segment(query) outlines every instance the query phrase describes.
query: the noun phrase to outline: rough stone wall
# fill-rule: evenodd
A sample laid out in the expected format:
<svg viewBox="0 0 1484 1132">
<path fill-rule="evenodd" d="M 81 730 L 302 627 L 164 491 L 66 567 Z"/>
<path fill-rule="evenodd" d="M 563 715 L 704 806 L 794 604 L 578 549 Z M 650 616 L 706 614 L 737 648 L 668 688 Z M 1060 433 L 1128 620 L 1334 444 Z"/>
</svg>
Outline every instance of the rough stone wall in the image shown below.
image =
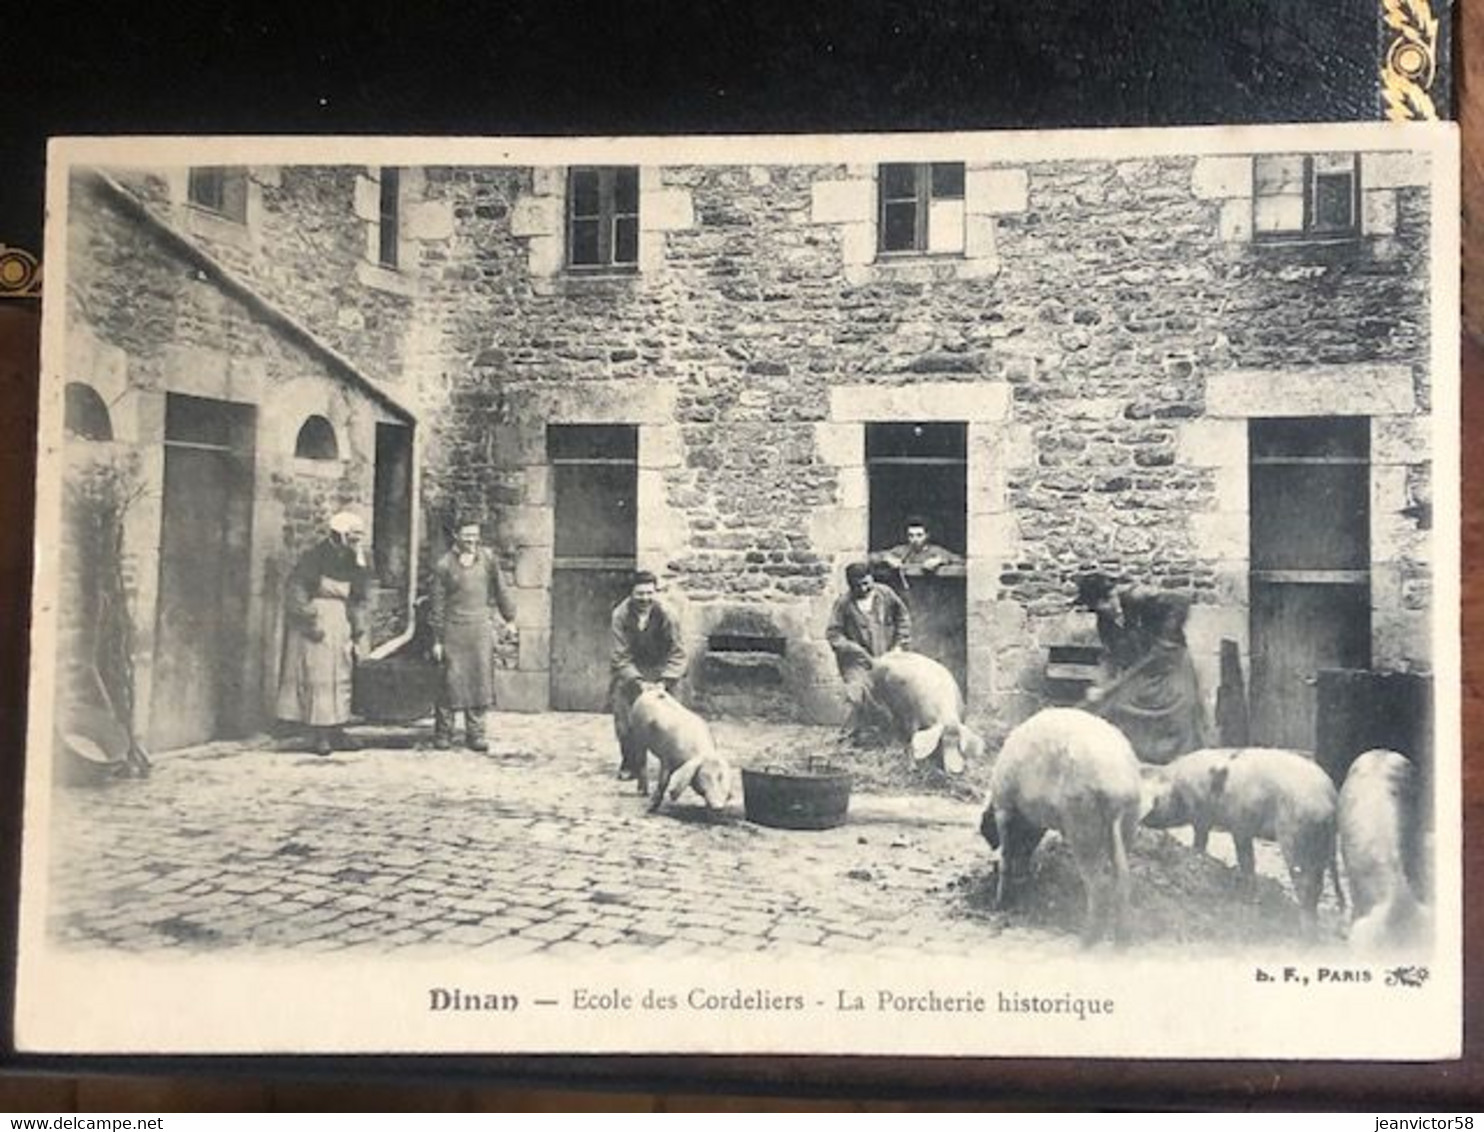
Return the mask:
<svg viewBox="0 0 1484 1132">
<path fill-rule="evenodd" d="M 269 300 L 311 328 L 321 340 L 352 360 L 366 374 L 395 388 L 405 382 L 424 236 L 441 234 L 442 219 L 421 208 L 419 177 L 404 177 L 400 270 L 388 270 L 375 264 L 375 227 L 379 206 L 377 182 L 364 166 L 249 167 L 247 214 L 243 224 L 215 215 L 186 203 L 186 168 L 146 173 L 122 171 L 112 174 L 145 201 L 154 213 L 190 237 Z"/>
<path fill-rule="evenodd" d="M 249 717 L 265 718 L 276 679 L 284 581 L 297 553 L 323 533 L 325 520 L 336 508 L 352 505 L 370 517 L 376 422 L 395 418 L 323 358 L 287 336 L 258 310 L 228 295 L 138 219 L 121 210 L 112 194 L 84 175 L 73 183 L 70 215 L 65 380 L 87 382 L 109 406 L 118 450 L 135 452 L 146 491 L 131 513 L 125 539 L 133 588 L 141 728 L 148 729 L 161 530 L 166 395 L 174 392 L 255 405 L 248 636 L 241 652 Z M 336 432 L 339 460 L 323 462 L 298 459 L 294 454 L 299 427 L 310 413 L 327 417 Z"/>
<path fill-rule="evenodd" d="M 1010 168 L 970 166 L 969 194 L 979 260 L 876 262 L 862 252 L 861 224 L 870 222 L 869 166 L 645 168 L 646 192 L 665 198 L 664 230 L 646 233 L 638 274 L 603 278 L 564 276 L 549 247 L 560 234 L 560 169 L 429 170 L 428 197 L 452 201 L 455 221 L 421 320 L 440 329 L 422 379 L 433 432 L 425 483 L 435 512 L 471 509 L 488 517 L 521 576 L 525 626 L 544 632 L 551 532 L 541 430 L 548 421 L 614 420 L 641 423 L 640 561 L 661 569 L 686 612 L 693 644 L 736 608 L 766 607 L 790 639 L 789 680 L 807 714 L 824 714 L 833 673 L 819 638 L 840 565 L 866 537 L 860 427 L 844 420 L 971 419 L 970 500 L 971 700 L 1017 712 L 1034 703 L 1046 644 L 1089 629 L 1085 616 L 1067 614 L 1075 574 L 1096 567 L 1188 593 L 1198 602 L 1191 635 L 1204 671 L 1212 675 L 1220 636 L 1246 641 L 1246 421 L 1209 415 L 1205 390 L 1214 376 L 1253 369 L 1300 387 L 1317 367 L 1362 389 L 1350 411 L 1377 416 L 1366 389 L 1404 371 L 1417 395 L 1376 427 L 1417 429 L 1427 406 L 1426 193 L 1398 161 L 1366 155 L 1366 238 L 1337 244 L 1252 242 L 1250 158 L 1048 162 Z M 1426 603 L 1426 546 L 1412 538 L 1401 561 L 1397 600 L 1416 610 Z M 536 635 L 521 701 L 539 707 L 545 639 Z M 968 404 L 996 390 L 1009 401 L 976 417 Z M 1427 466 L 1411 463 L 1395 490 L 1415 490 Z M 1414 623 L 1400 652 L 1426 653 Z"/>
</svg>

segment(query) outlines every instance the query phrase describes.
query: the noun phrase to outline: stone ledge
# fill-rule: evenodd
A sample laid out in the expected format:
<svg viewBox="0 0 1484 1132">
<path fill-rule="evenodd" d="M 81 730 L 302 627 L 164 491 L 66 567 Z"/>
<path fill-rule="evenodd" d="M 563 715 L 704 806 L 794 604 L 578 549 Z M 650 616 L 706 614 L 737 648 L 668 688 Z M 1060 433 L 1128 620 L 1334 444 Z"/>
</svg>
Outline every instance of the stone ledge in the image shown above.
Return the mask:
<svg viewBox="0 0 1484 1132">
<path fill-rule="evenodd" d="M 641 192 L 640 225 L 642 231 L 655 233 L 690 229 L 696 227 L 690 191 L 681 189 L 658 189 Z"/>
<path fill-rule="evenodd" d="M 1179 463 L 1193 467 L 1246 467 L 1248 459 L 1248 425 L 1244 419 L 1213 420 L 1209 419 L 1198 419 L 1183 423 L 1178 429 L 1176 458 Z"/>
<path fill-rule="evenodd" d="M 916 382 L 897 385 L 840 385 L 830 389 L 830 420 L 837 423 L 854 422 L 946 421 L 989 422 L 1005 420 L 1008 416 L 1011 402 L 1011 390 L 1007 383 L 988 381 L 962 382 Z"/>
<path fill-rule="evenodd" d="M 1430 181 L 1430 162 L 1423 156 L 1415 153 L 1397 152 L 1365 153 L 1361 155 L 1361 185 L 1364 190 L 1412 187 L 1426 187 Z"/>
<path fill-rule="evenodd" d="M 859 423 L 818 422 L 814 425 L 816 453 L 821 463 L 838 468 L 864 466 L 864 431 Z"/>
<path fill-rule="evenodd" d="M 1417 411 L 1410 367 L 1394 365 L 1311 366 L 1287 370 L 1236 370 L 1212 375 L 1207 381 L 1206 398 L 1207 416 L 1217 418 L 1331 416 L 1337 414 L 1362 416 L 1411 415 Z"/>
<path fill-rule="evenodd" d="M 523 197 L 517 200 L 510 217 L 510 232 L 517 238 L 559 234 L 562 227 L 561 202 L 553 198 Z"/>
<path fill-rule="evenodd" d="M 837 223 L 870 222 L 874 211 L 874 180 L 865 179 L 814 182 L 811 186 L 810 220 L 815 223 Z"/>
<path fill-rule="evenodd" d="M 420 241 L 439 241 L 451 238 L 454 233 L 454 215 L 452 202 L 435 200 L 409 203 L 406 208 L 406 234 L 408 238 Z"/>
<path fill-rule="evenodd" d="M 1253 194 L 1253 157 L 1245 155 L 1239 156 L 1211 156 L 1198 159 L 1192 168 L 1191 181 L 1192 192 L 1199 199 L 1251 198 Z"/>
<path fill-rule="evenodd" d="M 967 169 L 965 189 L 966 205 L 969 215 L 982 214 L 996 215 L 1022 213 L 1029 208 L 1029 175 L 1026 169 L 993 168 L 984 170 Z"/>
<path fill-rule="evenodd" d="M 1368 190 L 1363 193 L 1362 223 L 1365 235 L 1395 235 L 1397 228 L 1397 205 L 1396 192 L 1392 190 Z"/>
<path fill-rule="evenodd" d="M 565 385 L 558 389 L 530 386 L 514 389 L 507 394 L 517 414 L 539 424 L 617 424 L 664 425 L 674 423 L 676 392 L 671 384 L 618 379 L 589 381 Z"/>
</svg>

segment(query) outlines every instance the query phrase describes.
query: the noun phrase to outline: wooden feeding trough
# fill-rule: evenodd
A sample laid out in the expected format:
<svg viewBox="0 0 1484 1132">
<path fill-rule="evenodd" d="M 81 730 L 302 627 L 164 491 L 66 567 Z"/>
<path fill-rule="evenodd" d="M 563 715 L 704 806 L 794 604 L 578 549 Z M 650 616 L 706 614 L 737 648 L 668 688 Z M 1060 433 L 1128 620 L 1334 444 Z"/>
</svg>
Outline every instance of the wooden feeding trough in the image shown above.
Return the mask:
<svg viewBox="0 0 1484 1132">
<path fill-rule="evenodd" d="M 836 827 L 846 821 L 852 782 L 848 771 L 823 759 L 810 757 L 802 768 L 789 768 L 770 763 L 761 769 L 742 768 L 744 814 L 750 822 L 771 827 L 801 830 L 822 830 Z"/>
</svg>

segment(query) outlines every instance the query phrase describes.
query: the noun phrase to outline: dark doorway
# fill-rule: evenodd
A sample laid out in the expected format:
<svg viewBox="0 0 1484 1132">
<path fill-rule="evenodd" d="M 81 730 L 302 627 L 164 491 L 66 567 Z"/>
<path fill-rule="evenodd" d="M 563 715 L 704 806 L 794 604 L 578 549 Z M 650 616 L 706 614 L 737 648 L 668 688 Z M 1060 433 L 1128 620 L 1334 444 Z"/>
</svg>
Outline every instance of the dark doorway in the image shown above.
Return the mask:
<svg viewBox="0 0 1484 1132">
<path fill-rule="evenodd" d="M 1370 513 L 1369 419 L 1356 417 L 1257 419 L 1249 425 L 1251 542 L 1251 740 L 1262 745 L 1315 749 L 1316 683 L 1320 669 L 1365 669 L 1370 665 L 1371 613 L 1369 526 Z"/>
<path fill-rule="evenodd" d="M 373 548 L 380 584 L 388 588 L 400 588 L 406 585 L 410 558 L 411 538 L 412 450 L 412 430 L 404 425 L 381 422 L 376 424 L 373 499 Z"/>
<path fill-rule="evenodd" d="M 903 423 L 866 424 L 865 442 L 869 489 L 869 539 L 872 553 L 884 551 L 903 543 L 908 519 L 921 519 L 928 529 L 929 540 L 962 557 L 966 548 L 967 508 L 967 426 L 964 422 Z M 939 661 L 953 673 L 962 691 L 966 686 L 966 626 L 965 565 L 955 563 L 932 572 L 910 567 L 885 578 L 907 602 L 912 615 L 913 648 Z"/>
<path fill-rule="evenodd" d="M 247 722 L 244 683 L 248 667 L 246 643 L 251 533 L 255 409 L 251 406 L 173 394 L 167 396 L 163 504 L 154 657 L 150 738 L 155 749 L 167 749 L 241 734 Z"/>
<path fill-rule="evenodd" d="M 548 458 L 551 466 L 554 514 L 550 702 L 555 711 L 602 711 L 606 708 L 609 677 L 611 611 L 626 594 L 635 565 L 637 493 L 637 427 L 628 425 L 551 425 L 547 432 Z"/>
</svg>

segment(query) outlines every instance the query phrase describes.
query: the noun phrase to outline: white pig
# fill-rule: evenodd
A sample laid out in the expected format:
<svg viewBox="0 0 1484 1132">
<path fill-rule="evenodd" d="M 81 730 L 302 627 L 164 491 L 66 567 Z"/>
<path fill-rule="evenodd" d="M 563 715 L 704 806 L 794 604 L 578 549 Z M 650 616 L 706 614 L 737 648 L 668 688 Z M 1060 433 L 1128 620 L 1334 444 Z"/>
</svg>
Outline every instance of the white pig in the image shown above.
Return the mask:
<svg viewBox="0 0 1484 1132">
<path fill-rule="evenodd" d="M 687 787 L 693 787 L 711 810 L 721 810 L 729 801 L 733 776 L 730 764 L 717 750 L 706 722 L 659 686 L 642 691 L 630 708 L 629 733 L 636 751 L 653 753 L 660 762 L 660 774 L 650 802 L 650 812 L 658 810 L 665 797 L 674 802 Z M 647 759 L 642 757 L 635 768 L 641 794 L 648 790 Z"/>
<path fill-rule="evenodd" d="M 1011 886 L 1022 881 L 1033 853 L 1047 829 L 1057 829 L 1073 854 L 1085 888 L 1087 907 L 1082 941 L 1096 943 L 1110 919 L 1113 939 L 1121 944 L 1127 937 L 1130 878 L 1128 856 L 1139 818 L 1141 795 L 1139 764 L 1130 743 L 1120 730 L 1100 717 L 1076 708 L 1049 708 L 1037 713 L 1009 733 L 991 775 L 990 802 L 981 820 L 981 833 L 1001 854 L 996 901 L 1002 905 Z"/>
<path fill-rule="evenodd" d="M 919 762 L 940 753 L 943 767 L 950 773 L 959 774 L 965 769 L 965 760 L 982 757 L 984 745 L 979 735 L 963 721 L 964 705 L 958 684 L 946 667 L 924 654 L 895 649 L 874 659 L 868 674 L 867 693 L 871 700 L 889 714 L 901 739 L 908 745 L 912 757 Z"/>
<path fill-rule="evenodd" d="M 1425 906 L 1419 901 L 1409 879 L 1416 867 L 1419 833 L 1416 771 L 1412 763 L 1399 753 L 1380 749 L 1364 752 L 1352 762 L 1339 795 L 1338 818 L 1340 851 L 1350 888 L 1353 920 L 1350 935 L 1351 943 L 1364 950 L 1386 950 L 1425 942 L 1429 919 Z"/>
<path fill-rule="evenodd" d="M 1281 847 L 1306 924 L 1313 927 L 1326 871 L 1333 873 L 1337 897 L 1343 905 L 1336 866 L 1335 826 L 1336 790 L 1326 773 L 1307 753 L 1283 748 L 1208 748 L 1182 756 L 1161 770 L 1149 774 L 1146 784 L 1150 792 L 1143 823 L 1157 829 L 1193 824 L 1197 849 L 1203 850 L 1211 828 L 1231 832 L 1241 873 L 1248 881 L 1255 877 L 1254 839 L 1275 840 Z"/>
</svg>

